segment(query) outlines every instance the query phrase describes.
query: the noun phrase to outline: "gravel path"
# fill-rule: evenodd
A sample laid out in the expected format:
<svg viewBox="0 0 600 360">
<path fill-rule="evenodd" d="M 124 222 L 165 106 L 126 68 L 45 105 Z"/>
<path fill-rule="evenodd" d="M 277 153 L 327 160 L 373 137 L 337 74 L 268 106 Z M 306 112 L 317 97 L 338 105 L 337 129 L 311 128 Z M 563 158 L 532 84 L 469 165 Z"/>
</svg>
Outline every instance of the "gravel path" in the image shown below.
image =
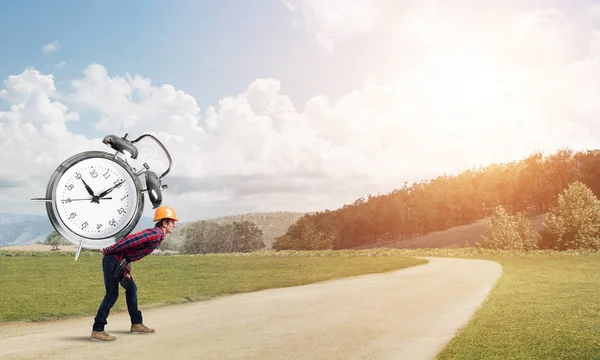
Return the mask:
<svg viewBox="0 0 600 360">
<path fill-rule="evenodd" d="M 367 275 L 295 287 L 275 289 L 229 296 L 206 301 L 143 310 L 144 322 L 157 330 L 154 334 L 130 334 L 128 313 L 111 313 L 106 330 L 117 337 L 116 341 L 105 343 L 89 340 L 93 317 L 38 323 L 12 323 L 0 325 L 0 359 L 220 359 L 313 359 L 409 359 L 413 360 L 432 359 L 471 318 L 501 274 L 501 266 L 493 261 L 425 257 L 430 263 L 388 273 Z"/>
</svg>

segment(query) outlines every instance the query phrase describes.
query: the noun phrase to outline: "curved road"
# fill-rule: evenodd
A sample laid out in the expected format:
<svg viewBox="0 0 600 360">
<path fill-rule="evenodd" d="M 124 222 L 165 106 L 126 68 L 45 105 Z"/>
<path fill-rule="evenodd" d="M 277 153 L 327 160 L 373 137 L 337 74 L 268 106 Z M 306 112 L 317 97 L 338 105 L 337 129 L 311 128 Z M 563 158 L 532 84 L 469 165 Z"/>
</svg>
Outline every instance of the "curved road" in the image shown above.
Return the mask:
<svg viewBox="0 0 600 360">
<path fill-rule="evenodd" d="M 145 324 L 156 329 L 154 334 L 130 334 L 128 313 L 111 313 L 106 331 L 118 337 L 116 341 L 105 343 L 89 340 L 93 317 L 38 323 L 8 323 L 0 326 L 0 358 L 5 359 L 238 359 L 432 359 L 471 318 L 501 274 L 501 266 L 492 261 L 425 257 L 430 263 L 388 273 L 366 275 L 301 286 L 275 289 L 229 296 L 206 301 L 143 310 Z"/>
</svg>

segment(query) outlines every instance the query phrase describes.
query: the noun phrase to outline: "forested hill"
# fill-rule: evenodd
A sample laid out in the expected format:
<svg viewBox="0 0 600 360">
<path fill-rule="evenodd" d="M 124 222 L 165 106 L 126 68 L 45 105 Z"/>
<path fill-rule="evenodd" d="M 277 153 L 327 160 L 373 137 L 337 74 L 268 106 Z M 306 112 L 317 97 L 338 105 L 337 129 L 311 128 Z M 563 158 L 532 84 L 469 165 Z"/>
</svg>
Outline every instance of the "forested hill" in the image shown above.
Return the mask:
<svg viewBox="0 0 600 360">
<path fill-rule="evenodd" d="M 221 225 L 231 223 L 235 221 L 238 222 L 248 221 L 254 224 L 263 231 L 265 244 L 267 249 L 271 248 L 271 245 L 275 238 L 285 233 L 291 225 L 295 223 L 305 213 L 280 211 L 273 211 L 275 212 L 253 213 L 241 214 L 210 219 L 207 221 L 215 222 Z"/>
<path fill-rule="evenodd" d="M 303 216 L 273 245 L 275 249 L 297 249 L 324 248 L 343 249 L 395 239 L 408 239 L 466 224 L 490 216 L 498 204 L 513 212 L 541 213 L 546 211 L 553 205 L 561 191 L 574 181 L 581 181 L 598 196 L 600 192 L 600 150 L 576 152 L 567 148 L 545 156 L 538 151 L 523 159 L 465 170 L 457 175 L 441 175 L 434 179 L 424 180 L 410 185 L 406 184 L 388 194 L 358 199 L 353 203 L 332 211 L 326 210 Z"/>
<path fill-rule="evenodd" d="M 265 244 L 265 249 L 270 249 L 276 237 L 280 236 L 286 232 L 290 226 L 296 222 L 304 213 L 297 212 L 275 211 L 274 212 L 250 213 L 220 217 L 205 220 L 203 221 L 215 223 L 221 225 L 230 224 L 234 222 L 242 222 L 247 221 L 254 224 L 261 230 L 263 235 L 262 239 Z M 180 250 L 182 245 L 186 238 L 186 232 L 189 227 L 199 222 L 187 222 L 178 224 L 174 232 L 166 238 L 162 247 L 164 249 Z"/>
</svg>

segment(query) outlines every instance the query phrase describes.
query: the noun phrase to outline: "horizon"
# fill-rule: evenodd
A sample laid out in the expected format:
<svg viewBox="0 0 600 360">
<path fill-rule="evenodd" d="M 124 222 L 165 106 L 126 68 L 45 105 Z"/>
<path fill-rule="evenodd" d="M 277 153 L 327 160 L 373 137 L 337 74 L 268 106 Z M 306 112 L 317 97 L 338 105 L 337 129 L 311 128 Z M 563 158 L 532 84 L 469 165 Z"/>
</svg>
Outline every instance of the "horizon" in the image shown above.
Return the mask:
<svg viewBox="0 0 600 360">
<path fill-rule="evenodd" d="M 62 161 L 80 151 L 111 150 L 99 141 L 107 134 L 138 136 L 148 132 L 157 136 L 170 152 L 174 166 L 163 182 L 170 187 L 163 194 L 163 204 L 173 206 L 183 222 L 244 214 L 282 211 L 306 213 L 339 208 L 369 194 L 388 194 L 404 184 L 430 180 L 443 174 L 453 175 L 469 169 L 520 160 L 537 151 L 546 156 L 564 148 L 581 151 L 600 149 L 600 137 L 595 134 L 600 88 L 600 6 L 591 1 L 575 1 L 565 4 L 548 0 L 535 0 L 489 5 L 467 0 L 451 5 L 411 1 L 402 4 L 374 1 L 350 0 L 339 6 L 330 1 L 291 0 L 246 2 L 229 0 L 210 5 L 186 1 L 168 5 L 157 1 L 120 4 L 37 2 L 33 12 L 28 5 L 15 2 L 0 4 L 1 12 L 11 15 L 0 26 L 0 44 L 11 51 L 0 61 L 0 160 L 9 165 L 0 169 L 0 205 L 17 215 L 46 215 L 45 206 L 29 199 L 44 196 L 50 176 Z M 159 174 L 167 168 L 163 153 L 151 141 L 140 143 L 140 160 L 134 166 L 146 162 Z M 146 201 L 143 217 L 152 217 L 151 205 Z M 25 23 L 26 31 L 13 32 Z"/>
</svg>

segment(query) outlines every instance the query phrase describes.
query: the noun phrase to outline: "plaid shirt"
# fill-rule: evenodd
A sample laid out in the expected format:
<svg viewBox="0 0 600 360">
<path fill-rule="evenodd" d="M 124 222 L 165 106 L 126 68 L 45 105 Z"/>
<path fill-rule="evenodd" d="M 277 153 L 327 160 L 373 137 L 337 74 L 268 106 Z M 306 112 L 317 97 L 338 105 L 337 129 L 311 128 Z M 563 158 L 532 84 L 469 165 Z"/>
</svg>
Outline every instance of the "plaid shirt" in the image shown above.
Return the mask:
<svg viewBox="0 0 600 360">
<path fill-rule="evenodd" d="M 116 243 L 108 247 L 101 250 L 104 255 L 113 254 L 118 261 L 122 256 L 127 259 L 127 263 L 138 261 L 158 248 L 164 238 L 164 231 L 158 227 L 153 227 L 127 236 Z"/>
</svg>

